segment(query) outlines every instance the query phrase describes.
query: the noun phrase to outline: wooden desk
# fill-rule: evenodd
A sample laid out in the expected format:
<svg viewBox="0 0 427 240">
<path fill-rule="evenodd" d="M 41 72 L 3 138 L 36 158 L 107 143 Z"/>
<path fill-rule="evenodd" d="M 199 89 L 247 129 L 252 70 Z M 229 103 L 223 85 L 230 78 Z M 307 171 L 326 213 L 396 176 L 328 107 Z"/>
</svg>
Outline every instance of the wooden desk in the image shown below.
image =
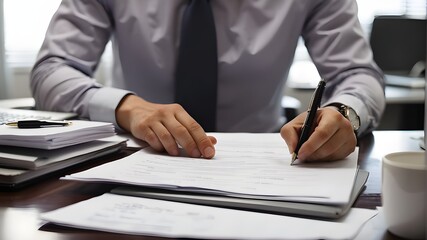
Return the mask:
<svg viewBox="0 0 427 240">
<path fill-rule="evenodd" d="M 38 218 L 38 214 L 72 204 L 107 192 L 113 187 L 105 184 L 100 184 L 64 181 L 57 180 L 58 176 L 53 176 L 33 185 L 15 192 L 0 192 L 0 239 L 8 240 L 35 239 L 51 240 L 76 239 L 82 240 L 91 239 L 155 239 L 157 238 L 117 234 L 61 227 L 45 223 Z M 381 204 L 380 190 L 381 186 L 381 157 L 388 153 L 398 151 L 415 151 L 420 150 L 418 138 L 423 136 L 423 131 L 376 131 L 373 135 L 369 135 L 360 140 L 359 162 L 362 169 L 368 170 L 370 174 L 365 191 L 355 204 L 356 207 L 360 207 L 373 209 Z M 84 170 L 93 166 L 123 157 L 132 151 L 125 150 L 108 158 L 99 159 L 97 163 L 81 166 L 67 173 Z M 371 239 L 398 239 L 380 228 Z"/>
</svg>

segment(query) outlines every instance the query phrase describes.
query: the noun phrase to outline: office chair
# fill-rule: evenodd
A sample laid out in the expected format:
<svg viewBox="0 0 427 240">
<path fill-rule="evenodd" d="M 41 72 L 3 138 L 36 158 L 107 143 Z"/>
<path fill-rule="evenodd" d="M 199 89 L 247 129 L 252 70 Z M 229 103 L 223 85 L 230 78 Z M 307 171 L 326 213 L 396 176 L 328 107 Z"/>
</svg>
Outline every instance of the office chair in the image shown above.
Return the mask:
<svg viewBox="0 0 427 240">
<path fill-rule="evenodd" d="M 399 16 L 375 16 L 372 26 L 370 37 L 370 42 L 374 59 L 380 68 L 384 71 L 386 84 L 390 86 L 425 89 L 425 81 L 426 41 L 426 19 L 416 18 L 403 15 Z M 380 125 L 377 129 L 384 130 L 397 130 L 395 129 L 406 130 L 423 129 L 424 104 L 415 103 L 410 105 L 403 103 L 387 103 L 386 110 L 382 118 Z"/>
<path fill-rule="evenodd" d="M 301 102 L 296 98 L 289 96 L 283 96 L 281 102 L 283 116 L 287 117 L 286 118 L 286 122 L 288 122 L 294 118 L 299 114 L 301 106 Z"/>
<path fill-rule="evenodd" d="M 408 17 L 408 16 L 401 15 L 399 16 L 379 16 L 375 17 L 372 26 L 370 37 L 370 42 L 375 60 L 379 67 L 386 73 L 395 74 L 413 77 L 423 77 L 425 73 L 426 49 L 426 19 Z"/>
</svg>

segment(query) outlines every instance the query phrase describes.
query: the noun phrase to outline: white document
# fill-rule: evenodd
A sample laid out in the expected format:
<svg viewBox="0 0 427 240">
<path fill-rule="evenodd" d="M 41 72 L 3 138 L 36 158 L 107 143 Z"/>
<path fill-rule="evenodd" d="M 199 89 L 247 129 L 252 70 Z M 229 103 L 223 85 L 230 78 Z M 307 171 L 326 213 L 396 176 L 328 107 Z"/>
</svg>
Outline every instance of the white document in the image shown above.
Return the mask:
<svg viewBox="0 0 427 240">
<path fill-rule="evenodd" d="M 291 156 L 284 141 L 278 133 L 270 134 L 224 133 L 220 134 L 214 134 L 218 140 L 215 159 L 205 159 L 182 157 L 175 157 L 157 153 L 150 148 L 146 148 L 122 159 L 65 177 L 65 179 L 88 181 L 97 181 L 114 182 L 145 186 L 152 186 L 169 189 L 211 193 L 215 194 L 263 199 L 288 200 L 318 203 L 341 204 L 348 203 L 355 179 L 357 168 L 357 151 L 353 153 L 346 159 L 340 161 L 311 164 L 305 164 L 290 166 Z"/>
<path fill-rule="evenodd" d="M 359 232 L 357 236 L 353 239 L 356 240 L 377 239 L 383 239 L 386 237 L 384 237 L 387 233 L 387 228 L 386 221 L 385 217 L 383 213 L 382 207 L 377 207 L 377 214 L 367 222 Z"/>
<path fill-rule="evenodd" d="M 77 120 L 72 120 L 72 125 L 61 127 L 51 127 L 39 128 L 21 129 L 16 127 L 4 125 L 0 125 L 0 145 L 16 146 L 23 147 L 46 149 L 55 149 L 91 141 L 115 135 L 115 130 L 112 123 Z"/>
<path fill-rule="evenodd" d="M 144 148 L 149 146 L 148 143 L 133 136 L 129 133 L 119 133 L 116 135 L 105 139 L 103 140 L 114 141 L 126 141 L 126 148 L 130 149 L 134 149 L 136 150 Z"/>
<path fill-rule="evenodd" d="M 351 239 L 356 236 L 362 225 L 376 214 L 376 210 L 360 209 L 351 209 L 347 215 L 335 221 L 325 221 L 259 213 L 203 206 L 127 196 L 109 194 L 105 194 L 100 196 L 40 215 L 42 219 L 60 225 L 111 232 L 140 235 L 147 235 L 176 238 L 221 239 Z"/>
</svg>

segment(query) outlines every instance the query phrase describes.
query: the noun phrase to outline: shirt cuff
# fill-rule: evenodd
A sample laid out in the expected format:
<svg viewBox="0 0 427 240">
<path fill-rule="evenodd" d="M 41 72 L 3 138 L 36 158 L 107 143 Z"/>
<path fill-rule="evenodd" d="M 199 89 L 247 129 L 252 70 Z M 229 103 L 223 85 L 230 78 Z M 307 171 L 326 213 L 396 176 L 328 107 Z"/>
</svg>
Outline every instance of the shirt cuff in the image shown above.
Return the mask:
<svg viewBox="0 0 427 240">
<path fill-rule="evenodd" d="M 115 88 L 104 87 L 101 88 L 94 94 L 89 103 L 89 116 L 90 120 L 97 121 L 110 122 L 114 124 L 116 128 L 119 128 L 118 124 L 117 124 L 115 115 L 115 111 L 117 107 L 121 101 L 125 96 L 131 94 L 135 94 L 129 91 Z"/>
</svg>

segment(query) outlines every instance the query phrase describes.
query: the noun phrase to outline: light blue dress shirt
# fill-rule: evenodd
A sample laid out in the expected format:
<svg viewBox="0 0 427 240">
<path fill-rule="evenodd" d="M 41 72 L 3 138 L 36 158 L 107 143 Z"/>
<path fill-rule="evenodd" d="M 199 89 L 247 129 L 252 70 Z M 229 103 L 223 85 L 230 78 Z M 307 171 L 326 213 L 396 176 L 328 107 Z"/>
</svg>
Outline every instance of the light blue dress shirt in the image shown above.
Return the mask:
<svg viewBox="0 0 427 240">
<path fill-rule="evenodd" d="M 320 74 L 328 82 L 322 105 L 336 101 L 352 106 L 362 119 L 359 135 L 370 131 L 378 124 L 385 106 L 384 87 L 382 73 L 373 61 L 372 53 L 358 21 L 356 1 L 349 0 L 211 0 L 217 34 L 219 72 L 217 121 L 218 131 L 233 132 L 268 132 L 279 129 L 283 122 L 281 100 L 289 69 L 292 63 L 299 37 L 303 37 L 307 49 Z M 126 94 L 133 93 L 149 101 L 157 103 L 174 103 L 174 77 L 179 39 L 181 17 L 187 1 L 179 0 L 64 0 L 52 19 L 31 76 L 31 86 L 38 108 L 59 111 L 72 111 L 92 120 L 109 121 L 115 123 L 115 109 Z M 93 76 L 106 45 L 111 38 L 113 44 L 114 60 L 114 80 L 106 86 L 97 83 Z"/>
</svg>

